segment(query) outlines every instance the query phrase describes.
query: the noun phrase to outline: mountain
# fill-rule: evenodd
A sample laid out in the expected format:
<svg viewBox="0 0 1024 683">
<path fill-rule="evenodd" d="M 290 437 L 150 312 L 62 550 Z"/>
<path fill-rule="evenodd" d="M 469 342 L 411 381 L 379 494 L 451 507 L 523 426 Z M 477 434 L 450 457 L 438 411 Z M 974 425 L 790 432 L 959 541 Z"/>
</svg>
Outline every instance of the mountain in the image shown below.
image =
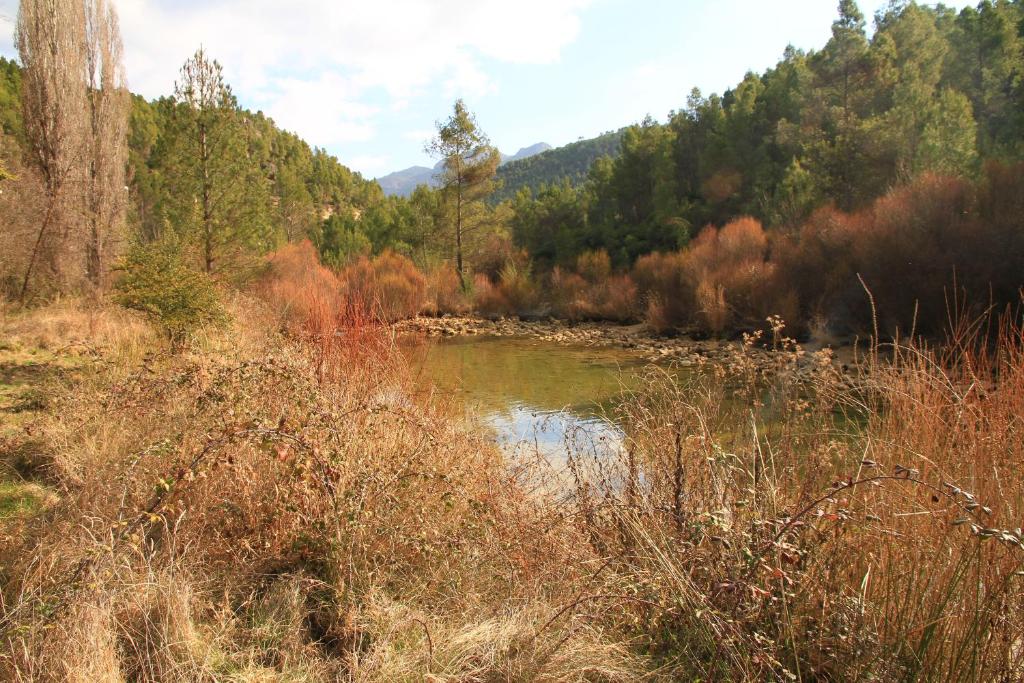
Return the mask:
<svg viewBox="0 0 1024 683">
<path fill-rule="evenodd" d="M 386 195 L 394 195 L 408 197 L 420 184 L 434 185 L 435 169 L 422 166 L 414 166 L 376 179 Z"/>
<path fill-rule="evenodd" d="M 515 155 L 502 157 L 502 164 L 506 164 L 525 159 L 554 149 L 551 145 L 542 142 L 520 149 Z"/>
<path fill-rule="evenodd" d="M 595 138 L 583 140 L 555 149 L 550 149 L 541 153 L 510 161 L 498 169 L 497 179 L 503 181 L 501 188 L 492 195 L 492 201 L 496 203 L 514 197 L 520 189 L 527 188 L 535 191 L 543 185 L 551 185 L 567 177 L 572 185 L 578 185 L 585 181 L 591 167 L 596 160 L 604 156 L 618 156 L 622 134 L 621 130 L 607 133 Z"/>
<path fill-rule="evenodd" d="M 425 184 L 435 187 L 437 183 L 435 177 L 440 171 L 442 163 L 440 162 L 432 168 L 421 166 L 415 166 L 378 178 L 377 181 L 386 195 L 393 195 L 409 197 L 418 185 Z M 502 154 L 502 165 L 524 160 L 553 149 L 551 145 L 542 142 L 520 149 L 516 154 L 509 156 Z"/>
</svg>

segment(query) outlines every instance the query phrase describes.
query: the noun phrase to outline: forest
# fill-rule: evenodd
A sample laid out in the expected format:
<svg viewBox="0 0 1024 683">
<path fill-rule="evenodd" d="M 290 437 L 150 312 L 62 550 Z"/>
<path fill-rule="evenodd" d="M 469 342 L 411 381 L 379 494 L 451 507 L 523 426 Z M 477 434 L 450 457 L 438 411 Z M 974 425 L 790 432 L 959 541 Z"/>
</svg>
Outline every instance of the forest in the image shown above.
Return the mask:
<svg viewBox="0 0 1024 683">
<path fill-rule="evenodd" d="M 150 100 L 131 92 L 116 5 L 109 0 L 21 0 L 15 25 L 17 60 L 0 58 L 0 675 L 19 681 L 396 681 L 1012 681 L 1024 679 L 1024 479 L 1024 318 L 1024 1 L 986 0 L 962 10 L 894 0 L 868 18 L 854 0 L 843 0 L 819 50 L 784 49 L 778 63 L 721 93 L 683 92 L 676 111 L 506 165 L 466 99 L 456 97 L 426 147 L 439 166 L 438 187 L 392 197 L 334 155 L 241 104 L 219 61 L 202 47 L 186 56 L 166 95 Z M 461 398 L 421 384 L 434 333 L 469 337 L 468 328 L 519 337 L 521 344 L 615 345 L 636 374 L 596 410 L 613 435 L 559 443 L 560 456 L 503 447 Z"/>
</svg>

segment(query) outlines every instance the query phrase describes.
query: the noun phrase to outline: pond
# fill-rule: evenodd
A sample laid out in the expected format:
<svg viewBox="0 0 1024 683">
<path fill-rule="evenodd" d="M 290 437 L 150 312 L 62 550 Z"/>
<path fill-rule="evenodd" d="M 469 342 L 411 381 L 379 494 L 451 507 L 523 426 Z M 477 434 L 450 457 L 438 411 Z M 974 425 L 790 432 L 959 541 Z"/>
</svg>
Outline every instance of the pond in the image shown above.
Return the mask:
<svg viewBox="0 0 1024 683">
<path fill-rule="evenodd" d="M 506 448 L 531 447 L 544 454 L 564 453 L 567 447 L 601 450 L 617 447 L 621 440 L 621 432 L 610 417 L 616 400 L 634 383 L 648 362 L 628 350 L 570 346 L 530 339 L 462 337 L 409 347 L 406 351 L 416 375 L 419 389 L 451 396 L 463 406 L 468 414 L 493 429 L 499 442 Z"/>
</svg>

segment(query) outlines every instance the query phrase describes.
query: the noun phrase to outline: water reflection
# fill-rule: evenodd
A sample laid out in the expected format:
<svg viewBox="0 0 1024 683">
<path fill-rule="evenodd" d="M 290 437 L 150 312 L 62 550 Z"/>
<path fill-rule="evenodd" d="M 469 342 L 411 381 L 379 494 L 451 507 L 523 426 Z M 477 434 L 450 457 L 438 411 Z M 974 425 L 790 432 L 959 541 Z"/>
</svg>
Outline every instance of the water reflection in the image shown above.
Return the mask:
<svg viewBox="0 0 1024 683">
<path fill-rule="evenodd" d="M 507 448 L 532 447 L 545 454 L 564 453 L 567 446 L 579 451 L 599 452 L 617 447 L 621 440 L 621 432 L 608 417 L 616 399 L 633 383 L 644 363 L 630 352 L 622 350 L 570 347 L 535 340 L 500 338 L 461 338 L 412 347 L 408 351 L 421 388 L 454 396 L 471 415 L 476 415 L 496 432 L 498 441 Z"/>
</svg>

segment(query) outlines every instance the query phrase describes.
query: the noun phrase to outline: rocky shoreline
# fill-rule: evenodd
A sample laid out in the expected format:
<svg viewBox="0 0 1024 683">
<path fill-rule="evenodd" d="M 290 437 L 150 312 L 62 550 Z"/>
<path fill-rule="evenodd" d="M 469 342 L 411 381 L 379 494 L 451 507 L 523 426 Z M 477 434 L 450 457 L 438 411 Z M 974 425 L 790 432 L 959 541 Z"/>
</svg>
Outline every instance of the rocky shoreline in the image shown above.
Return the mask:
<svg viewBox="0 0 1024 683">
<path fill-rule="evenodd" d="M 529 338 L 566 345 L 629 349 L 650 362 L 670 362 L 685 367 L 733 360 L 741 351 L 760 364 L 772 363 L 774 353 L 759 346 L 745 346 L 742 341 L 696 340 L 681 336 L 670 337 L 654 334 L 643 324 L 623 326 L 606 323 L 570 323 L 560 320 L 527 321 L 507 318 L 493 320 L 471 317 L 421 317 L 396 323 L 395 330 L 400 335 L 418 335 L 430 338 L 479 337 L 510 337 Z M 799 366 L 819 365 L 824 359 L 822 353 L 803 353 Z M 828 358 L 844 371 L 848 368 L 845 364 L 839 364 L 831 350 L 827 350 Z"/>
</svg>

